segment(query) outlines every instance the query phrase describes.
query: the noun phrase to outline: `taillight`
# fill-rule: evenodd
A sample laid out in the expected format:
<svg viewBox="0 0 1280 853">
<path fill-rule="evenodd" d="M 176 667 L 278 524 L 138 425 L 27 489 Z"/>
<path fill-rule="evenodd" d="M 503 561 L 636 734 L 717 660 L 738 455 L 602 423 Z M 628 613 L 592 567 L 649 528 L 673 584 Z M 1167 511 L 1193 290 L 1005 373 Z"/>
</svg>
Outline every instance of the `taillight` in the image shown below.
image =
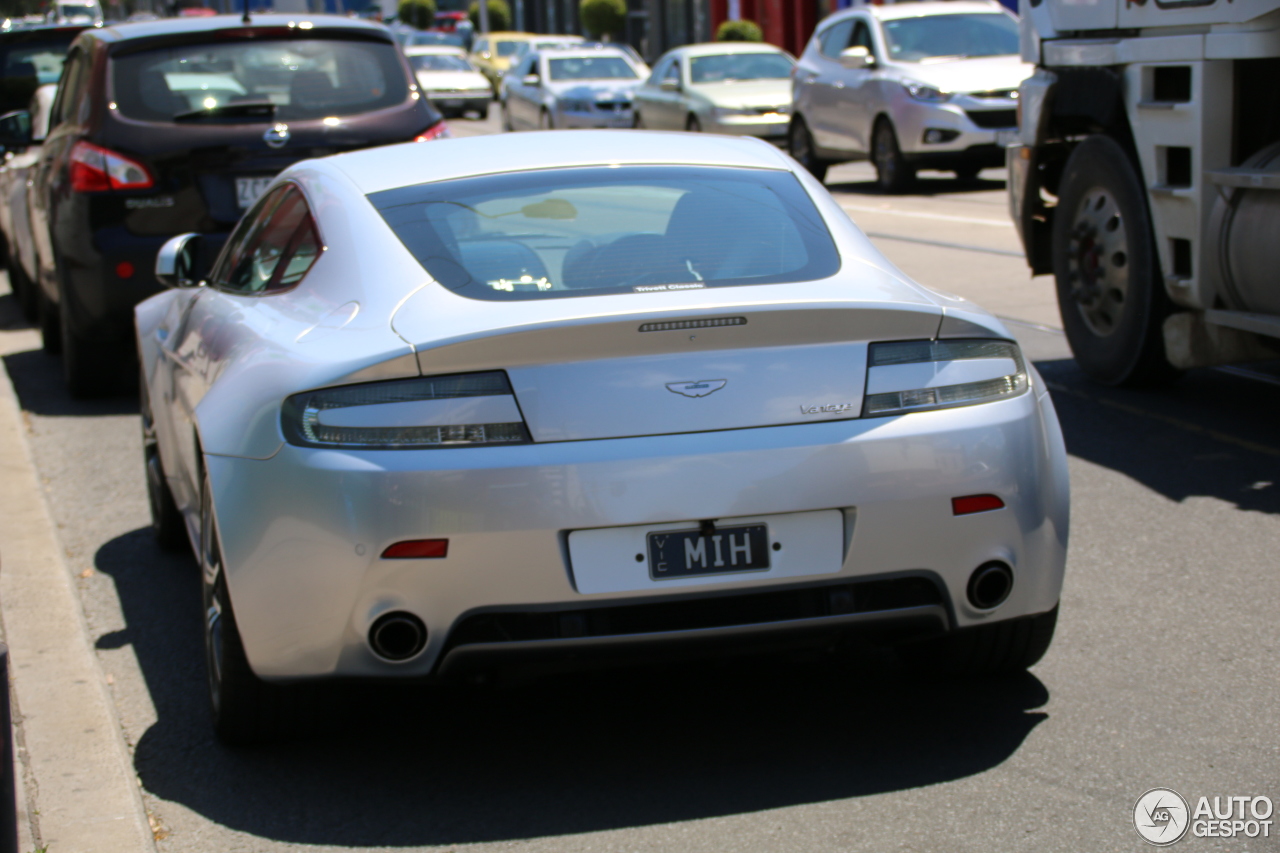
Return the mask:
<svg viewBox="0 0 1280 853">
<path fill-rule="evenodd" d="M 81 140 L 72 149 L 70 156 L 70 175 L 71 187 L 74 192 L 99 192 L 111 190 L 140 190 L 154 187 L 154 180 L 145 166 L 120 154 Z"/>
<path fill-rule="evenodd" d="M 413 142 L 421 142 L 453 137 L 446 122 L 442 120 L 416 137 Z"/>
</svg>

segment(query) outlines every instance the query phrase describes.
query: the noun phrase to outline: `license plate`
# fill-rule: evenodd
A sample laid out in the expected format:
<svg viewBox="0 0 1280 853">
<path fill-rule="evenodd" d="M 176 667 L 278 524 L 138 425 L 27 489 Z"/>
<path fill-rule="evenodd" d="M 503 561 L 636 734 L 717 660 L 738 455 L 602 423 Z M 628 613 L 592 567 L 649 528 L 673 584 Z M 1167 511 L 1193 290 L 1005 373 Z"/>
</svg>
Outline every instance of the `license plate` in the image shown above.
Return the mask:
<svg viewBox="0 0 1280 853">
<path fill-rule="evenodd" d="M 768 570 L 770 566 L 767 524 L 753 524 L 742 526 L 716 528 L 705 535 L 702 529 L 667 531 L 647 534 L 650 576 L 655 580 L 701 575 Z"/>
<path fill-rule="evenodd" d="M 256 177 L 252 178 L 236 178 L 236 185 L 237 203 L 240 208 L 245 209 L 253 205 L 264 192 L 274 179 L 273 177 Z"/>
</svg>

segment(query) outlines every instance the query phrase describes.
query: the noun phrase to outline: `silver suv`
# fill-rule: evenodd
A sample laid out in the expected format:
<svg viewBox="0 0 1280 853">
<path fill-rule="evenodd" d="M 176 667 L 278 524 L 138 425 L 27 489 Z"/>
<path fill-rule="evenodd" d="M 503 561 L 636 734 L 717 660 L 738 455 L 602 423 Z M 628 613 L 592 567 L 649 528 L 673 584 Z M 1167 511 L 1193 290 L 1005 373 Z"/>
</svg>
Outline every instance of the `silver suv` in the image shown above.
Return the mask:
<svg viewBox="0 0 1280 853">
<path fill-rule="evenodd" d="M 875 166 L 879 185 L 885 192 L 901 192 L 908 187 L 921 167 L 953 171 L 962 179 L 973 179 L 981 169 L 1003 165 L 1003 136 L 1016 130 L 1017 87 L 1034 69 L 1019 58 L 1018 20 L 996 3 L 952 0 L 860 7 L 832 15 L 820 24 L 798 63 L 793 82 L 793 114 L 788 137 L 790 153 L 821 181 L 831 163 L 870 158 Z"/>
</svg>

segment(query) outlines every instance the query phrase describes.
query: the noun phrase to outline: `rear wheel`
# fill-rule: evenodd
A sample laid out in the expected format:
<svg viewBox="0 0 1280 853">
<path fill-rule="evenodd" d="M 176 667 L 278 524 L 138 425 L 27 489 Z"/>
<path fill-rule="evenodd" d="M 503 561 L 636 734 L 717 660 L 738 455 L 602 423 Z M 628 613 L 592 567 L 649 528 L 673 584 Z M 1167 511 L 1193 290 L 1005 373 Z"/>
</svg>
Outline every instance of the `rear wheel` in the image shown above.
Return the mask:
<svg viewBox="0 0 1280 853">
<path fill-rule="evenodd" d="M 1021 673 L 1038 662 L 1051 646 L 1059 610 L 1056 606 L 1053 610 L 1042 614 L 960 629 L 941 637 L 903 647 L 900 651 L 908 662 L 928 672 L 958 676 L 1009 675 Z"/>
<path fill-rule="evenodd" d="M 155 428 L 154 416 L 150 402 L 145 377 L 140 377 L 139 394 L 144 462 L 152 529 L 158 543 L 163 550 L 174 552 L 186 550 L 189 546 L 184 519 L 175 502 L 163 471 Z"/>
<path fill-rule="evenodd" d="M 1068 159 L 1062 177 L 1052 239 L 1053 263 L 1059 306 L 1066 335 L 1079 367 L 1095 381 L 1112 386 L 1151 384 L 1178 375 L 1165 358 L 1162 324 L 1173 308 L 1164 290 L 1143 186 L 1124 148 L 1107 136 L 1094 135 L 1078 145 Z"/>
<path fill-rule="evenodd" d="M 967 166 L 955 170 L 956 179 L 963 183 L 970 183 L 976 181 L 980 173 L 981 169 L 973 166 Z"/>
<path fill-rule="evenodd" d="M 478 120 L 482 121 L 487 119 L 489 115 L 489 108 L 487 104 L 486 106 L 478 110 Z"/>
<path fill-rule="evenodd" d="M 915 177 L 915 172 L 907 163 L 901 151 L 893 125 L 887 118 L 881 118 L 877 123 L 873 132 L 872 157 L 877 176 L 877 184 L 883 192 L 894 194 L 902 193 L 909 188 Z"/>
<path fill-rule="evenodd" d="M 700 121 L 696 115 L 690 114 L 687 119 L 685 130 L 688 132 L 692 132 L 697 133 L 702 132 L 702 127 Z"/>
<path fill-rule="evenodd" d="M 812 135 L 803 119 L 797 116 L 790 125 L 788 137 L 788 144 L 789 152 L 793 158 L 820 182 L 825 180 L 829 163 L 821 159 L 817 155 Z"/>
<path fill-rule="evenodd" d="M 212 505 L 211 491 L 206 473 L 203 483 L 202 493 L 200 557 L 204 611 L 204 629 L 208 683 L 215 734 L 222 743 L 233 747 L 270 742 L 286 733 L 299 715 L 297 690 L 291 687 L 267 683 L 258 678 L 249 665 L 239 633 L 227 588 L 219 538 Z"/>
</svg>

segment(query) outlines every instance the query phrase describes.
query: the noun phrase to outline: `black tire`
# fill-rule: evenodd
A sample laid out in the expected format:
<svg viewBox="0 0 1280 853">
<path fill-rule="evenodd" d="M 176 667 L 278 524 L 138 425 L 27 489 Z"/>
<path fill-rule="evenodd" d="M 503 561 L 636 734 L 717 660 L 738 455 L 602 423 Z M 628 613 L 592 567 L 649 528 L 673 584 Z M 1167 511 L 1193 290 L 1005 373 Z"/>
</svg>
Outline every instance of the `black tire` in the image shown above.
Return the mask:
<svg viewBox="0 0 1280 853">
<path fill-rule="evenodd" d="M 48 298 L 39 283 L 33 283 L 36 292 L 37 314 L 37 322 L 41 333 L 43 350 L 47 353 L 54 355 L 61 353 L 62 349 L 62 334 L 59 307 Z"/>
<path fill-rule="evenodd" d="M 511 121 L 508 104 L 505 102 L 501 102 L 502 116 L 502 129 L 506 132 L 514 132 L 514 128 Z"/>
<path fill-rule="evenodd" d="M 645 127 L 641 113 L 638 110 L 633 113 L 633 129 L 645 129 Z"/>
<path fill-rule="evenodd" d="M 686 132 L 691 132 L 698 133 L 702 132 L 702 127 L 700 121 L 696 115 L 690 114 L 687 118 L 685 128 Z"/>
<path fill-rule="evenodd" d="M 824 182 L 830 163 L 817 157 L 812 135 L 803 119 L 797 116 L 793 119 L 788 132 L 788 148 L 790 155 L 815 178 L 820 182 Z"/>
<path fill-rule="evenodd" d="M 1162 326 L 1173 307 L 1164 289 L 1144 188 L 1124 147 L 1109 137 L 1095 134 L 1078 145 L 1068 159 L 1063 172 L 1052 236 L 1052 258 L 1059 306 L 1066 336 L 1078 365 L 1093 381 L 1112 386 L 1143 386 L 1167 381 L 1179 375 L 1166 359 Z"/>
<path fill-rule="evenodd" d="M 980 167 L 970 166 L 966 166 L 955 170 L 955 174 L 958 181 L 964 183 L 971 183 L 977 180 L 981 171 Z"/>
<path fill-rule="evenodd" d="M 991 675 L 1017 675 L 1039 662 L 1050 646 L 1055 632 L 1058 610 L 1057 606 L 1046 613 L 957 630 L 941 637 L 903 647 L 900 651 L 909 664 L 929 673 L 965 677 Z"/>
<path fill-rule="evenodd" d="M 292 723 L 300 717 L 299 691 L 291 686 L 270 684 L 258 678 L 249 665 L 239 633 L 225 579 L 208 478 L 205 474 L 202 491 L 200 564 L 202 571 L 204 630 L 208 683 L 214 731 L 219 741 L 228 746 L 244 746 L 267 743 L 278 739 L 293 729 Z"/>
<path fill-rule="evenodd" d="M 905 192 L 914 183 L 915 171 L 907 162 L 901 151 L 893 125 L 887 118 L 881 118 L 874 127 L 872 142 L 872 160 L 876 170 L 878 187 L 885 193 L 898 194 Z"/>
<path fill-rule="evenodd" d="M 488 119 L 489 113 L 489 108 L 487 105 L 479 110 L 478 111 L 478 120 L 483 121 Z"/>
<path fill-rule="evenodd" d="M 190 548 L 185 522 L 182 514 L 178 508 L 164 474 L 145 377 L 140 377 L 139 392 L 144 466 L 150 510 L 152 530 L 161 549 L 170 552 L 182 552 Z"/>
<path fill-rule="evenodd" d="M 548 110 L 542 109 L 539 115 L 539 129 L 544 130 L 550 130 L 555 129 L 554 121 Z"/>
<path fill-rule="evenodd" d="M 35 288 L 26 275 L 19 261 L 13 253 L 9 253 L 6 260 L 6 269 L 8 274 L 11 290 L 25 319 L 33 323 L 38 320 L 39 311 Z"/>
</svg>

